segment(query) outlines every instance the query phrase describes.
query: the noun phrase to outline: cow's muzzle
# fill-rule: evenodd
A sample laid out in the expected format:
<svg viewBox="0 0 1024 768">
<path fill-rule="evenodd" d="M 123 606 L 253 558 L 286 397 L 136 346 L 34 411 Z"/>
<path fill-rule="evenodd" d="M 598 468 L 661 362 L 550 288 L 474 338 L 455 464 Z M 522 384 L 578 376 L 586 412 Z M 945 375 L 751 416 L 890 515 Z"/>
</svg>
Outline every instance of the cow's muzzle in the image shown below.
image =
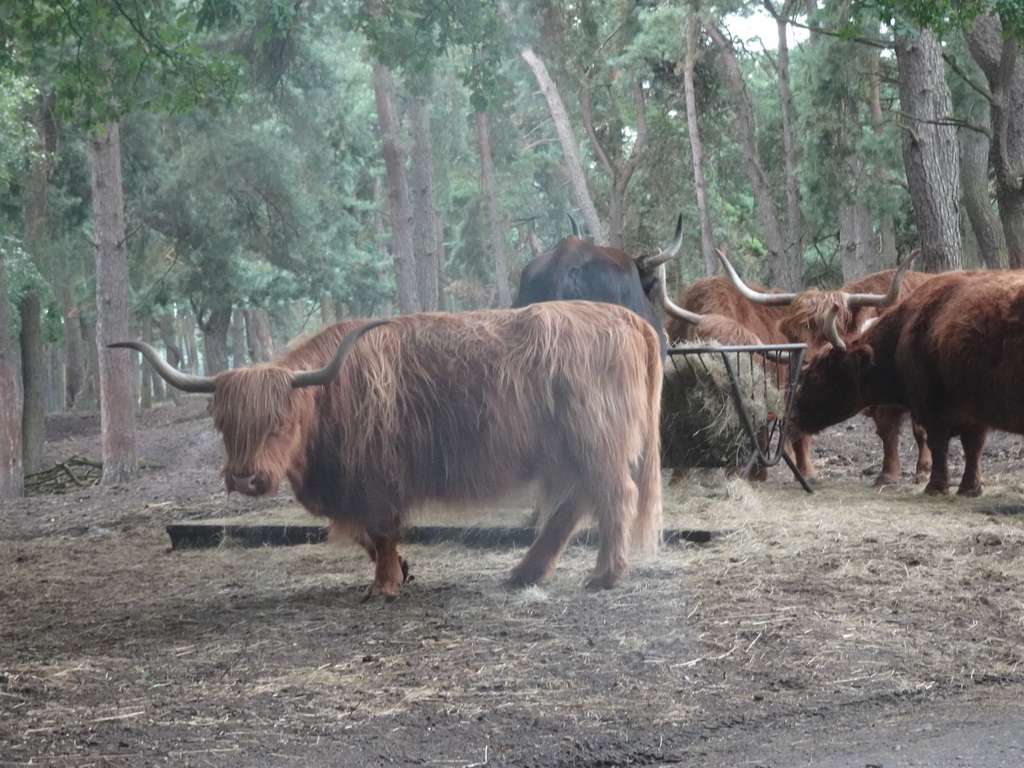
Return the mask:
<svg viewBox="0 0 1024 768">
<path fill-rule="evenodd" d="M 269 489 L 269 483 L 266 477 L 254 474 L 245 476 L 237 475 L 230 475 L 227 479 L 228 491 L 236 491 L 248 495 L 257 496 L 262 495 L 267 493 Z"/>
</svg>

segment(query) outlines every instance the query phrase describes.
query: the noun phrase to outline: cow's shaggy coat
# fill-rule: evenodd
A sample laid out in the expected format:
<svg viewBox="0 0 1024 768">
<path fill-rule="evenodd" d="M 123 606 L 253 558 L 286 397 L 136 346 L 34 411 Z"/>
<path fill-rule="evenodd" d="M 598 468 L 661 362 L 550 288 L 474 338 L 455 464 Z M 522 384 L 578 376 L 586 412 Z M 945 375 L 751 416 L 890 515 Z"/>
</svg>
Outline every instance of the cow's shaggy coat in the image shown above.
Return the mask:
<svg viewBox="0 0 1024 768">
<path fill-rule="evenodd" d="M 300 504 L 364 546 L 375 563 L 375 577 L 367 595 L 395 596 L 404 579 L 404 563 L 396 550 L 401 527 L 415 508 L 430 502 L 490 501 L 525 483 L 537 483 L 542 520 L 536 540 L 512 573 L 513 582 L 532 585 L 546 579 L 578 523 L 591 512 L 596 518 L 601 540 L 589 587 L 611 587 L 626 571 L 630 541 L 650 552 L 661 533 L 661 498 L 658 427 L 662 372 L 657 334 L 639 315 L 620 307 L 588 302 L 551 302 L 520 309 L 449 314 L 435 313 L 397 317 L 370 332 L 352 347 L 338 374 L 327 385 L 292 388 L 295 371 L 321 368 L 332 358 L 343 339 L 361 330 L 362 322 L 341 322 L 302 342 L 275 361 L 216 375 L 210 412 L 226 446 L 225 481 L 228 489 L 257 494 L 273 492 L 286 476 Z"/>
</svg>

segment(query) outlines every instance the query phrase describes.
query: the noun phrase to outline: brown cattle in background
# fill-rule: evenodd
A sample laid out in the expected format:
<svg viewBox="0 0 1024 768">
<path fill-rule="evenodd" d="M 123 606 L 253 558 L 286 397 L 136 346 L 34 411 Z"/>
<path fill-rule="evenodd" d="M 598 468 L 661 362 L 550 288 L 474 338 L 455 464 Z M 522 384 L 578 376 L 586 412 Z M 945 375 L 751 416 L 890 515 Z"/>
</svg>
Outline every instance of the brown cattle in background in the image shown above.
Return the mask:
<svg viewBox="0 0 1024 768">
<path fill-rule="evenodd" d="M 863 332 L 812 357 L 806 369 L 795 405 L 795 420 L 805 431 L 816 432 L 847 419 L 869 405 L 903 405 L 926 431 L 933 462 L 926 494 L 946 493 L 949 487 L 948 440 L 959 435 L 965 454 L 965 470 L 957 493 L 974 496 L 982 492 L 981 452 L 991 428 L 1024 434 L 1024 281 L 1024 272 L 1001 270 L 942 273 L 932 277 L 903 300 L 884 313 Z"/>
<path fill-rule="evenodd" d="M 912 252 L 897 269 L 877 272 L 833 290 L 813 288 L 794 293 L 766 292 L 744 284 L 723 252 L 717 251 L 718 256 L 733 287 L 753 306 L 765 311 L 783 311 L 776 323 L 776 329 L 785 342 L 807 344 L 809 355 L 830 344 L 842 344 L 842 339 L 860 331 L 883 311 L 905 297 L 930 278 L 929 274 L 907 271 L 919 251 Z M 875 487 L 898 483 L 902 472 L 899 445 L 900 432 L 908 414 L 907 410 L 889 405 L 869 408 L 864 414 L 873 420 L 883 448 L 882 467 L 874 482 Z M 811 437 L 795 429 L 792 438 L 796 464 L 805 477 L 813 477 L 815 472 L 811 458 Z M 912 422 L 913 434 L 919 451 L 913 482 L 923 482 L 931 469 L 931 457 L 922 427 Z M 834 339 L 829 337 L 824 319 L 831 313 L 836 318 Z"/>
<path fill-rule="evenodd" d="M 224 372 L 212 378 L 189 376 L 172 369 L 152 347 L 134 341 L 112 345 L 139 349 L 171 385 L 191 392 L 212 392 L 213 425 L 222 434 L 227 456 L 223 471 L 227 489 L 255 495 L 274 492 L 286 476 L 298 501 L 312 514 L 330 519 L 333 532 L 346 533 L 367 550 L 376 568 L 367 596 L 395 597 L 407 574 L 397 547 L 402 526 L 415 509 L 429 503 L 491 502 L 517 487 L 535 481 L 540 494 L 541 524 L 535 540 L 510 576 L 518 584 L 536 584 L 547 577 L 582 518 L 593 513 L 601 536 L 596 566 L 586 582 L 589 588 L 610 588 L 626 573 L 630 541 L 649 551 L 657 544 L 661 527 L 659 416 L 662 369 L 657 335 L 647 322 L 623 307 L 589 302 L 547 302 L 522 309 L 410 315 L 374 322 L 343 322 L 327 328 L 271 362 Z"/>
</svg>

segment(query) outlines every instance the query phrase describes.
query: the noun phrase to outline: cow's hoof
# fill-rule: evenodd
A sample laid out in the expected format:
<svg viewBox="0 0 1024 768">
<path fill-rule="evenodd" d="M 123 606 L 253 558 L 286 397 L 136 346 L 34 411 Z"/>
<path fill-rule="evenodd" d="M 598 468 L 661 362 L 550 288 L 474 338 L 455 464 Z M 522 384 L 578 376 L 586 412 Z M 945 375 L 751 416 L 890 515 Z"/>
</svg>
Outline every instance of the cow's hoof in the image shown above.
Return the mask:
<svg viewBox="0 0 1024 768">
<path fill-rule="evenodd" d="M 514 570 L 505 581 L 506 586 L 512 589 L 521 589 L 539 585 L 543 579 L 537 576 L 517 573 Z"/>
<path fill-rule="evenodd" d="M 892 475 L 879 474 L 874 481 L 872 487 L 876 488 L 880 488 L 891 485 L 897 485 L 900 479 L 890 476 Z"/>
<path fill-rule="evenodd" d="M 947 486 L 934 486 L 929 483 L 924 490 L 924 495 L 933 496 L 939 496 L 946 495 L 950 492 Z"/>
<path fill-rule="evenodd" d="M 382 598 L 384 602 L 390 603 L 397 599 L 398 595 L 398 586 L 390 587 L 374 583 L 369 586 L 361 599 L 361 603 L 367 603 L 375 600 L 378 598 Z"/>
<path fill-rule="evenodd" d="M 979 485 L 978 487 L 962 488 L 958 489 L 957 495 L 970 498 L 981 497 L 983 490 Z"/>
<path fill-rule="evenodd" d="M 590 591 L 595 591 L 605 589 L 611 589 L 615 587 L 619 579 L 618 575 L 611 573 L 592 573 L 584 583 L 584 588 Z"/>
</svg>

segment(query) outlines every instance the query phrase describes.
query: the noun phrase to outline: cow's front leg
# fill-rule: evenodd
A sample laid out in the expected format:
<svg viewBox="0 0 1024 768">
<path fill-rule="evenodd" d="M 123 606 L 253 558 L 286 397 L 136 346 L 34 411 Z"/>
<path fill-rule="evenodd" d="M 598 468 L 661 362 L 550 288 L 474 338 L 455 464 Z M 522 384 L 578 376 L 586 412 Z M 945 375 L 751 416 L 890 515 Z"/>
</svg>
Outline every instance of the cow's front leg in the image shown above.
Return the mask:
<svg viewBox="0 0 1024 768">
<path fill-rule="evenodd" d="M 370 538 L 373 544 L 371 555 L 375 568 L 373 581 L 368 588 L 363 598 L 363 603 L 379 596 L 388 601 L 395 599 L 398 595 L 399 590 L 408 578 L 408 565 L 397 549 L 397 535 L 377 536 L 370 534 Z"/>
<path fill-rule="evenodd" d="M 899 449 L 900 433 L 908 412 L 903 408 L 898 406 L 876 406 L 869 409 L 869 413 L 875 424 L 876 434 L 880 437 L 883 447 L 882 469 L 874 482 L 875 488 L 899 483 L 902 471 Z"/>
<path fill-rule="evenodd" d="M 387 600 L 392 600 L 397 596 L 400 586 L 413 578 L 409 573 L 408 563 L 399 553 L 397 548 L 398 532 L 394 531 L 387 533 L 373 533 L 361 527 L 356 528 L 338 524 L 332 528 L 332 536 L 343 532 L 353 539 L 357 544 L 365 549 L 374 565 L 374 579 L 363 597 L 363 603 L 380 595 Z"/>
<path fill-rule="evenodd" d="M 965 468 L 957 494 L 963 496 L 974 497 L 981 496 L 983 489 L 983 473 L 981 465 L 981 457 L 987 438 L 988 430 L 964 432 L 960 438 L 963 447 L 965 459 Z"/>
</svg>

